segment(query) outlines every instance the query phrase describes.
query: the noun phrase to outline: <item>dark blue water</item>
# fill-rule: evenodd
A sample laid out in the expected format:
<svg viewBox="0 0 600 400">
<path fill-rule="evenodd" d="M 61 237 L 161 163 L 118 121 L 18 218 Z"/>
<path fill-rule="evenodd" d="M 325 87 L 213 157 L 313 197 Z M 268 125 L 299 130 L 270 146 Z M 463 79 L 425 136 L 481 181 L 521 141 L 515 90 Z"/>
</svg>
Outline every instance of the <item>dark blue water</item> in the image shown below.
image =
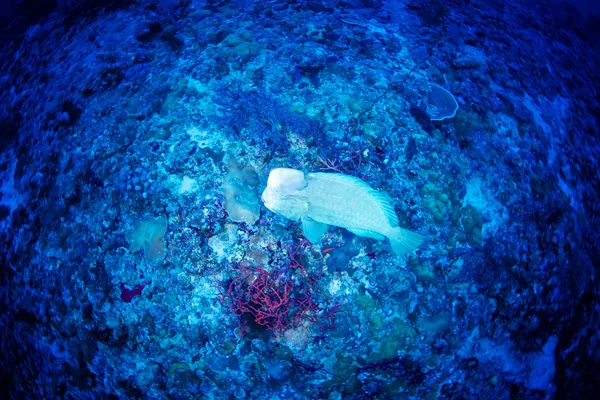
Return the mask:
<svg viewBox="0 0 600 400">
<path fill-rule="evenodd" d="M 600 22 L 597 3 L 582 1 L 334 0 L 228 1 L 10 1 L 1 6 L 0 96 L 0 382 L 4 399 L 581 399 L 600 393 L 600 309 L 598 305 L 599 223 Z M 276 167 L 301 171 L 301 180 L 267 179 Z M 317 179 L 334 179 L 315 193 Z"/>
</svg>

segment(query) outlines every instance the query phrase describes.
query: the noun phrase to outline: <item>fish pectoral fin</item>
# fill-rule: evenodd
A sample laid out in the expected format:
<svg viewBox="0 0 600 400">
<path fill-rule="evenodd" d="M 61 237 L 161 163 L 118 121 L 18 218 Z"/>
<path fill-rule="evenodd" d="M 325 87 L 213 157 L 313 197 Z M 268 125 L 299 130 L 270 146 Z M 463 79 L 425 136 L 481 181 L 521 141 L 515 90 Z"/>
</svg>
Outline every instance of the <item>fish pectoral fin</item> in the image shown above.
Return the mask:
<svg viewBox="0 0 600 400">
<path fill-rule="evenodd" d="M 366 237 L 381 240 L 385 239 L 385 236 L 375 232 L 367 230 L 353 229 L 347 229 L 347 230 L 356 235 L 362 237 Z"/>
<path fill-rule="evenodd" d="M 307 240 L 312 244 L 318 243 L 323 234 L 327 231 L 328 225 L 317 221 L 305 215 L 301 219 L 303 233 Z"/>
</svg>

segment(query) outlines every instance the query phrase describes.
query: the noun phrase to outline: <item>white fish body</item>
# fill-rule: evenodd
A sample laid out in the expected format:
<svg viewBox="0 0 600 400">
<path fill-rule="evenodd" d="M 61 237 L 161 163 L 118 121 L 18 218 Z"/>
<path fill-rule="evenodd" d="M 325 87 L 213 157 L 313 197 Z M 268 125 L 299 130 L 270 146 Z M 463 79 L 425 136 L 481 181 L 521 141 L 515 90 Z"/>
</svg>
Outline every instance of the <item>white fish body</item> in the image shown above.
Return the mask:
<svg viewBox="0 0 600 400">
<path fill-rule="evenodd" d="M 317 243 L 330 224 L 344 228 L 357 235 L 381 240 L 388 238 L 396 255 L 403 255 L 416 249 L 423 242 L 423 236 L 399 227 L 397 216 L 388 197 L 374 189 L 361 179 L 348 175 L 333 173 L 311 173 L 305 174 L 301 171 L 287 168 L 278 168 L 271 171 L 266 188 L 262 195 L 265 206 L 273 212 L 292 220 L 301 220 L 305 237 L 312 243 Z"/>
</svg>

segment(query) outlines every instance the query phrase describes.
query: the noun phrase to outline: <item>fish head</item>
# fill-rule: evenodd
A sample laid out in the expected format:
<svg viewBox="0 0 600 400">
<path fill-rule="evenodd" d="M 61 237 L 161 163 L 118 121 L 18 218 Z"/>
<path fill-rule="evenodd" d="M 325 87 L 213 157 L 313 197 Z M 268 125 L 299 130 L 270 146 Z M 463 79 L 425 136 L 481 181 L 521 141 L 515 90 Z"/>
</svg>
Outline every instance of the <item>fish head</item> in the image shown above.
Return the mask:
<svg viewBox="0 0 600 400">
<path fill-rule="evenodd" d="M 270 172 L 267 185 L 261 196 L 266 207 L 273 212 L 289 219 L 296 220 L 300 218 L 308 209 L 308 204 L 300 192 L 305 188 L 308 184 L 302 171 L 286 168 L 276 168 Z"/>
<path fill-rule="evenodd" d="M 268 178 L 267 187 L 282 192 L 288 192 L 300 190 L 306 187 L 308 184 L 302 171 L 288 168 L 276 168 L 271 171 Z"/>
</svg>

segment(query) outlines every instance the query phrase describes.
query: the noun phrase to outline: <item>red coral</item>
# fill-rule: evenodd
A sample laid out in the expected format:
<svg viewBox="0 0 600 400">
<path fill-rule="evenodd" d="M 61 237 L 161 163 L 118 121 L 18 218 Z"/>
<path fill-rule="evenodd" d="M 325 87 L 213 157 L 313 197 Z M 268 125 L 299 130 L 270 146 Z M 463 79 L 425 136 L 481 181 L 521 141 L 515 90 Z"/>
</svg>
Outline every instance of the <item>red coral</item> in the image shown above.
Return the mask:
<svg viewBox="0 0 600 400">
<path fill-rule="evenodd" d="M 302 258 L 307 248 L 313 248 L 304 237 L 301 242 L 288 252 L 289 262 L 286 267 L 269 271 L 259 267 L 239 266 L 240 275 L 227 284 L 220 283 L 217 287 L 219 294 L 218 301 L 242 320 L 246 321 L 250 320 L 272 332 L 280 333 L 299 324 L 303 320 L 318 324 L 322 334 L 335 327 L 334 322 L 335 316 L 339 311 L 339 304 L 329 309 L 324 309 L 315 304 L 314 294 L 316 289 L 319 275 L 309 273 L 303 263 Z"/>
<path fill-rule="evenodd" d="M 287 329 L 296 323 L 311 310 L 316 308 L 312 301 L 312 294 L 301 285 L 297 285 L 288 277 L 279 271 L 268 272 L 262 268 L 240 267 L 241 275 L 228 284 L 227 291 L 223 291 L 219 286 L 220 295 L 219 302 L 228 308 L 239 317 L 250 316 L 257 325 L 263 326 L 267 329 L 279 333 Z"/>
<path fill-rule="evenodd" d="M 132 289 L 128 289 L 125 287 L 125 283 L 121 283 L 120 290 L 121 288 L 121 299 L 125 302 L 131 302 L 133 298 L 133 297 L 137 296 L 141 294 L 143 289 L 147 284 L 147 282 L 143 282 L 143 283 L 137 285 Z"/>
<path fill-rule="evenodd" d="M 363 150 L 357 150 L 342 159 L 331 159 L 318 156 L 317 164 L 320 165 L 319 171 L 323 171 L 332 172 L 359 176 L 360 173 L 363 166 Z"/>
<path fill-rule="evenodd" d="M 307 275 L 304 265 L 301 260 L 307 248 L 313 249 L 312 245 L 304 236 L 296 247 L 292 250 L 288 250 L 289 260 L 289 268 L 295 269 L 299 269 L 303 276 L 306 277 Z"/>
</svg>

